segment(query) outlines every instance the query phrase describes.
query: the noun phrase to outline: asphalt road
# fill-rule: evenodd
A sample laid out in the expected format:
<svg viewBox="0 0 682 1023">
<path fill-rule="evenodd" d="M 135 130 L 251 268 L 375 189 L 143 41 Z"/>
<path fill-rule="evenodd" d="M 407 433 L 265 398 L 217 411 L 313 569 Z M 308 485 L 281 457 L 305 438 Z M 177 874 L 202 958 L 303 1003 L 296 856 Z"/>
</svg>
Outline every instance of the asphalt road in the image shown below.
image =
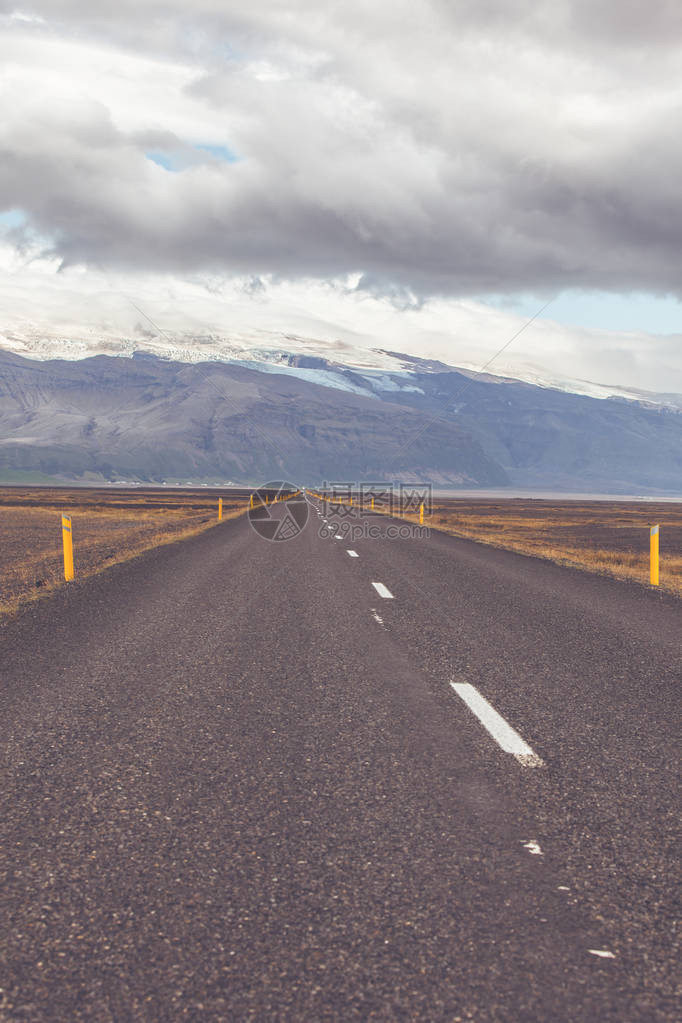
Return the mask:
<svg viewBox="0 0 682 1023">
<path fill-rule="evenodd" d="M 285 542 L 266 542 L 241 518 L 63 589 L 0 627 L 0 689 L 2 700 L 0 854 L 0 1021 L 310 1020 L 531 1021 L 676 1021 L 676 895 L 678 888 L 678 762 L 682 603 L 673 597 L 434 533 L 430 537 L 370 538 L 398 524 L 381 516 L 336 519 L 313 508 L 304 532 Z M 533 754 L 505 752 L 465 701 L 473 693 L 483 697 Z"/>
</svg>

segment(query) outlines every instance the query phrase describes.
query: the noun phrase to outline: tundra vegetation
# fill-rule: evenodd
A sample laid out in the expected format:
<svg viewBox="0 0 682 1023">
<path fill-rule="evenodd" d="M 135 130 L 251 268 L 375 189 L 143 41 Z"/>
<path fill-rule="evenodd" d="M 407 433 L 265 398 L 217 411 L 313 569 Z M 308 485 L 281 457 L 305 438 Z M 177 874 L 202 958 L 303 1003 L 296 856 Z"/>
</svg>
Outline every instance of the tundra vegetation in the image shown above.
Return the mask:
<svg viewBox="0 0 682 1023">
<path fill-rule="evenodd" d="M 0 614 L 14 611 L 22 604 L 53 590 L 64 582 L 61 525 L 61 514 L 72 517 L 76 581 L 88 577 L 111 565 L 128 560 L 151 548 L 197 534 L 217 523 L 218 497 L 223 497 L 223 521 L 246 512 L 249 503 L 247 491 L 133 489 L 35 488 L 5 487 L 0 490 Z"/>
<path fill-rule="evenodd" d="M 223 497 L 223 521 L 243 514 L 249 506 L 248 490 L 168 489 L 101 489 L 38 487 L 0 487 L 0 614 L 6 614 L 64 584 L 60 514 L 72 516 L 76 580 L 86 578 L 113 564 L 129 560 L 151 548 L 191 536 L 217 524 L 217 497 Z M 424 525 L 455 535 L 582 569 L 649 585 L 649 526 L 660 523 L 660 589 L 682 596 L 682 503 L 516 499 L 436 498 Z M 417 523 L 418 512 L 404 512 L 401 517 Z M 378 502 L 376 511 L 389 511 Z"/>
<path fill-rule="evenodd" d="M 660 523 L 660 588 L 682 596 L 682 503 L 648 501 L 644 502 L 517 499 L 439 499 L 434 500 L 431 514 L 425 517 L 425 524 L 451 534 L 590 571 L 642 583 L 649 584 L 649 527 Z M 404 515 L 411 521 L 418 521 L 418 514 Z"/>
</svg>

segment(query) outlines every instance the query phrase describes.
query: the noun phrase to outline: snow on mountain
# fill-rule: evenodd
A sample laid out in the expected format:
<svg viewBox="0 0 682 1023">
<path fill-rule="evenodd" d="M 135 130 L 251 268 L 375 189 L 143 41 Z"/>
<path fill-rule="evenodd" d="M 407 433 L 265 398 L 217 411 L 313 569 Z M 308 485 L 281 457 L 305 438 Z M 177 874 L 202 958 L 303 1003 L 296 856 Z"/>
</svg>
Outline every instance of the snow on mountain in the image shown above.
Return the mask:
<svg viewBox="0 0 682 1023">
<path fill-rule="evenodd" d="M 0 347 L 22 356 L 43 361 L 58 359 L 70 361 L 101 355 L 132 358 L 135 354 L 145 353 L 167 361 L 194 363 L 213 361 L 229 363 L 263 371 L 290 374 L 320 385 L 371 396 L 377 390 L 402 390 L 401 377 L 405 377 L 405 389 L 415 389 L 409 382 L 411 366 L 394 354 L 355 346 L 343 341 L 329 341 L 264 331 L 240 332 L 229 336 L 176 334 L 168 332 L 154 336 L 146 333 L 130 338 L 111 333 L 93 337 L 90 331 L 76 328 L 67 335 L 48 335 L 38 330 L 8 331 L 0 335 Z M 357 379 L 350 380 L 348 370 L 352 370 Z M 364 386 L 358 382 L 357 376 L 365 380 Z"/>
<path fill-rule="evenodd" d="M 193 363 L 212 361 L 236 364 L 265 372 L 289 374 L 320 385 L 372 397 L 379 392 L 420 391 L 412 381 L 412 373 L 456 370 L 469 376 L 502 382 L 516 380 L 544 388 L 601 399 L 616 398 L 673 408 L 682 408 L 682 396 L 673 394 L 659 395 L 634 389 L 552 377 L 532 366 L 525 366 L 510 376 L 495 368 L 482 374 L 476 366 L 466 362 L 456 367 L 382 349 L 360 347 L 343 340 L 327 340 L 262 330 L 238 331 L 227 337 L 211 333 L 199 334 L 152 330 L 138 325 L 133 336 L 124 336 L 114 327 L 97 329 L 75 325 L 66 332 L 47 334 L 44 329 L 24 323 L 21 329 L 6 329 L 0 336 L 0 348 L 25 357 L 42 361 L 59 359 L 70 361 L 101 355 L 130 358 L 139 353 L 148 354 L 167 361 Z"/>
<path fill-rule="evenodd" d="M 456 369 L 476 379 L 484 378 L 490 381 L 509 382 L 514 381 L 526 383 L 543 388 L 602 400 L 618 398 L 623 400 L 641 402 L 668 408 L 682 409 L 682 394 L 662 394 L 616 385 L 606 385 L 580 379 L 562 378 L 550 376 L 534 367 L 530 366 L 515 367 L 514 375 L 506 374 L 496 369 L 488 369 L 483 373 L 470 364 L 464 363 Z"/>
</svg>

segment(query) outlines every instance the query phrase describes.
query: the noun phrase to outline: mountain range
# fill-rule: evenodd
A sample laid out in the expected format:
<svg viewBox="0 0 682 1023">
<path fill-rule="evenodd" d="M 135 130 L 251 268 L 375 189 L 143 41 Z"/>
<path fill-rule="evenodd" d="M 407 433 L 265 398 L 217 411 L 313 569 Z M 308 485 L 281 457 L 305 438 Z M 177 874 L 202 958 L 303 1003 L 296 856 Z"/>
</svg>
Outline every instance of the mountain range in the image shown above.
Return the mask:
<svg viewBox="0 0 682 1023">
<path fill-rule="evenodd" d="M 372 351 L 284 336 L 244 340 L 220 346 L 214 338 L 149 338 L 144 344 L 103 345 L 103 353 L 88 355 L 93 347 L 69 346 L 68 339 L 4 339 L 0 348 L 0 480 L 117 481 L 257 484 L 282 477 L 301 485 L 332 481 L 382 481 L 429 482 L 441 488 L 482 487 L 649 494 L 682 493 L 682 399 L 676 395 L 651 395 L 592 387 L 592 394 L 494 376 L 388 351 Z"/>
</svg>

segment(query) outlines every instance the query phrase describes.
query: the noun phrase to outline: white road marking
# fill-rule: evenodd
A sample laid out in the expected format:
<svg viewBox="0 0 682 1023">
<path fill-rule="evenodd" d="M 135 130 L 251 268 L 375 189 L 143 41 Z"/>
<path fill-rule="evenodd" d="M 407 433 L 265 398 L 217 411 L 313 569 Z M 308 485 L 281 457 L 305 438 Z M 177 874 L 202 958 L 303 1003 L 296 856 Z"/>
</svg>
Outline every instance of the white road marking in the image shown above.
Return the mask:
<svg viewBox="0 0 682 1023">
<path fill-rule="evenodd" d="M 374 618 L 380 625 L 384 624 L 383 620 L 380 615 L 378 615 L 375 609 L 371 609 Z"/>
<path fill-rule="evenodd" d="M 347 553 L 350 557 L 355 558 L 359 557 L 359 556 L 356 551 L 348 549 Z"/>
<path fill-rule="evenodd" d="M 559 886 L 558 886 L 557 890 L 564 891 L 570 891 L 570 888 L 567 886 L 561 885 Z"/>
<path fill-rule="evenodd" d="M 385 599 L 394 599 L 393 595 L 383 583 L 373 581 L 372 585 L 380 596 Z"/>
<path fill-rule="evenodd" d="M 522 843 L 524 847 L 533 855 L 544 855 L 539 844 L 535 841 L 531 840 L 530 841 Z"/>
<path fill-rule="evenodd" d="M 512 754 L 522 766 L 535 767 L 544 766 L 544 763 L 524 741 L 521 737 L 471 684 L 451 682 L 451 686 L 475 715 L 498 744 L 504 751 Z"/>
<path fill-rule="evenodd" d="M 615 959 L 615 955 L 611 952 L 606 950 L 602 950 L 588 949 L 587 951 L 591 954 L 600 957 L 604 958 Z"/>
</svg>

